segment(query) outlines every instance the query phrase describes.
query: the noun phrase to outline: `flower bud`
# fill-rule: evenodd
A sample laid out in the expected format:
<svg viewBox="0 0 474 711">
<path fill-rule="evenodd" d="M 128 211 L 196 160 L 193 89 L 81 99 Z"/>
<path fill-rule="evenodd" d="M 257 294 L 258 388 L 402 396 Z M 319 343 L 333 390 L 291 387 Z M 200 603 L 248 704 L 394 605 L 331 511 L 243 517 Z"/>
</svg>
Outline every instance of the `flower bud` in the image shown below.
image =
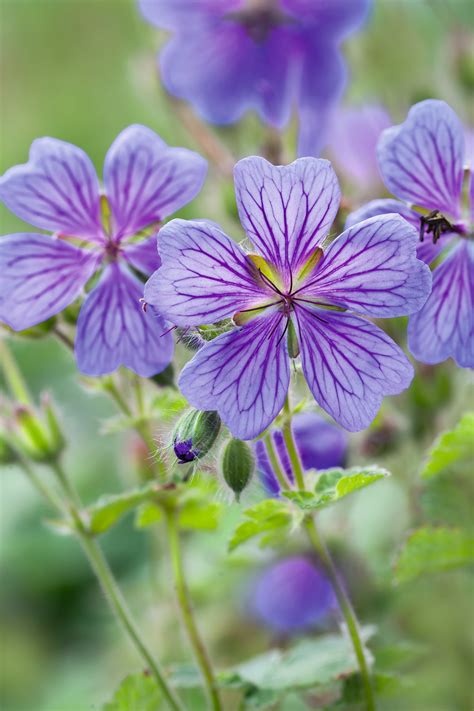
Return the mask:
<svg viewBox="0 0 474 711">
<path fill-rule="evenodd" d="M 240 495 L 249 483 L 253 475 L 255 467 L 255 462 L 253 453 L 251 447 L 244 441 L 232 438 L 226 444 L 223 453 L 221 466 L 223 475 L 226 482 L 229 487 L 235 494 L 236 501 L 239 501 Z"/>
<path fill-rule="evenodd" d="M 41 414 L 37 412 L 35 408 L 27 405 L 16 405 L 14 412 L 14 420 L 16 427 L 15 437 L 17 445 L 27 457 L 35 461 L 45 461 L 54 460 L 61 452 L 66 444 L 49 396 L 46 394 L 42 397 Z"/>
<path fill-rule="evenodd" d="M 173 446 L 175 454 L 180 463 L 188 463 L 205 456 L 210 450 L 214 444 L 219 433 L 221 421 L 217 412 L 213 411 L 202 411 L 194 409 L 189 409 L 178 421 L 172 435 Z"/>
</svg>

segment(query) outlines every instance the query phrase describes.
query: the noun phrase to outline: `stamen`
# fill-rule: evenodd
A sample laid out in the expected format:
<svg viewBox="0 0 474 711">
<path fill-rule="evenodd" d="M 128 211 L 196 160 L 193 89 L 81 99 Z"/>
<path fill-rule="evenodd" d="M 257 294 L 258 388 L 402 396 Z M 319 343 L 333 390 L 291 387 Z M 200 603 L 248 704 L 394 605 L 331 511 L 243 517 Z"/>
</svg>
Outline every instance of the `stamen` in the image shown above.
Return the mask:
<svg viewBox="0 0 474 711">
<path fill-rule="evenodd" d="M 433 234 L 433 244 L 436 244 L 442 234 L 455 229 L 447 219 L 437 210 L 432 210 L 429 214 L 421 216 L 420 221 L 420 227 L 419 234 L 420 242 L 424 241 L 425 234 Z"/>
</svg>

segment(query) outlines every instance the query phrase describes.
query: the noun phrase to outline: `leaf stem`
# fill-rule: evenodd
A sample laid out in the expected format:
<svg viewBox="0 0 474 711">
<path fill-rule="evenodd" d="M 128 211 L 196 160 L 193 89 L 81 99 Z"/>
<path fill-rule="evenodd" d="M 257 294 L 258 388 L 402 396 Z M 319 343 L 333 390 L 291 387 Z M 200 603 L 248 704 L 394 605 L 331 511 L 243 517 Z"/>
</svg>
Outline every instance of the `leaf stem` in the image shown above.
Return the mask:
<svg viewBox="0 0 474 711">
<path fill-rule="evenodd" d="M 168 536 L 170 557 L 173 570 L 177 599 L 180 609 L 183 622 L 198 665 L 200 669 L 206 688 L 211 708 L 215 711 L 221 711 L 222 707 L 211 662 L 201 637 L 195 621 L 184 572 L 181 550 L 177 511 L 168 509 L 164 511 Z"/>
<path fill-rule="evenodd" d="M 364 649 L 357 618 L 349 597 L 341 580 L 328 548 L 317 527 L 314 516 L 310 515 L 305 518 L 305 526 L 309 539 L 317 553 L 331 582 L 350 636 L 358 664 L 364 688 L 367 711 L 376 711 L 375 701 L 370 672 Z M 283 436 L 289 455 L 290 461 L 297 485 L 300 490 L 305 490 L 304 471 L 294 437 L 291 424 L 291 410 L 288 395 L 284 408 L 286 417 L 283 427 Z"/>
</svg>

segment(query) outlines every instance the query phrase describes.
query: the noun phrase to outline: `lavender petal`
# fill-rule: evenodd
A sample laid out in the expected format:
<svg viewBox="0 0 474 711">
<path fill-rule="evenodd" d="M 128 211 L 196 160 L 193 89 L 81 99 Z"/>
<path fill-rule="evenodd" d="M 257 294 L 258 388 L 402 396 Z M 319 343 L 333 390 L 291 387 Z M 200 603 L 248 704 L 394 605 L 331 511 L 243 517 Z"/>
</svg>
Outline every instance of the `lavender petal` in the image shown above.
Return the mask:
<svg viewBox="0 0 474 711">
<path fill-rule="evenodd" d="M 105 270 L 98 285 L 88 295 L 81 309 L 78 320 L 75 347 L 77 361 L 80 372 L 94 377 L 112 372 L 122 365 L 130 369 L 142 377 L 149 377 L 162 371 L 171 361 L 173 354 L 173 339 L 171 333 L 167 332 L 168 325 L 150 308 L 144 313 L 140 301 L 143 291 L 143 285 L 124 267 L 112 262 Z"/>
<path fill-rule="evenodd" d="M 234 436 L 244 440 L 254 438 L 269 426 L 283 406 L 289 385 L 290 372 L 286 344 L 283 336 L 286 320 L 281 313 L 277 312 L 256 319 L 246 326 L 223 334 L 205 345 L 184 368 L 179 379 L 179 385 L 184 395 L 194 407 L 205 410 L 213 409 L 217 411 Z"/>
<path fill-rule="evenodd" d="M 349 314 L 324 311 L 311 307 L 298 307 L 296 311 L 303 371 L 309 386 L 318 404 L 348 431 L 357 431 L 369 426 L 378 411 L 385 395 L 396 395 L 408 387 L 413 377 L 412 365 L 398 345 L 376 326 L 363 319 Z"/>
<path fill-rule="evenodd" d="M 207 162 L 196 153 L 183 148 L 169 148 L 160 137 L 149 128 L 139 125 L 133 125 L 128 127 L 117 137 L 107 153 L 104 165 L 104 182 L 113 217 L 113 234 L 116 239 L 131 235 L 168 216 L 192 200 L 200 191 L 204 182 L 207 170 Z"/>
<path fill-rule="evenodd" d="M 87 252 L 59 239 L 41 234 L 27 233 L 21 233 L 1 237 L 0 243 L 0 320 L 15 330 L 23 330 L 42 322 L 61 311 L 78 297 L 83 287 L 94 272 L 99 260 L 97 253 Z"/>
<path fill-rule="evenodd" d="M 35 140 L 31 146 L 28 164 L 12 167 L 0 180 L 0 198 L 12 212 L 22 219 L 38 228 L 97 242 L 103 241 L 99 202 L 99 184 L 95 170 L 89 158 L 80 148 L 63 141 L 47 137 Z"/>
</svg>

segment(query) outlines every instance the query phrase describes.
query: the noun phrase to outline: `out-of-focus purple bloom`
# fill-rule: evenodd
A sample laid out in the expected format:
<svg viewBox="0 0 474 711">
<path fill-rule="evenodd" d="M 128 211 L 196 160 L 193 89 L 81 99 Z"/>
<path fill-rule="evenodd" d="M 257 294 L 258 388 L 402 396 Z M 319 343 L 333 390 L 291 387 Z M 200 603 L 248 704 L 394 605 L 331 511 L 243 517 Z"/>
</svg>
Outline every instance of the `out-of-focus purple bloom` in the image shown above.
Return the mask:
<svg viewBox="0 0 474 711">
<path fill-rule="evenodd" d="M 396 211 L 419 231 L 418 257 L 428 264 L 441 257 L 433 273 L 432 293 L 423 308 L 410 319 L 408 334 L 409 347 L 414 356 L 422 362 L 436 364 L 450 357 L 461 367 L 474 367 L 474 247 L 473 234 L 474 212 L 474 177 L 470 174 L 470 208 L 463 204 L 464 165 L 469 162 L 469 156 L 465 149 L 465 137 L 462 125 L 454 111 L 444 101 L 426 100 L 412 107 L 405 122 L 384 132 L 378 145 L 378 158 L 381 173 L 388 189 L 403 202 L 392 199 L 372 201 L 348 217 L 347 227 L 368 217 Z"/>
<path fill-rule="evenodd" d="M 335 166 L 338 173 L 342 173 L 358 193 L 367 193 L 380 185 L 382 178 L 378 167 L 376 153 L 377 143 L 383 130 L 391 125 L 390 115 L 382 106 L 366 104 L 359 107 L 347 107 L 335 110 L 332 115 L 328 137 L 328 153 Z"/>
<path fill-rule="evenodd" d="M 279 561 L 260 574 L 254 583 L 248 599 L 248 608 L 251 615 L 267 627 L 279 634 L 294 634 L 311 628 L 321 623 L 337 606 L 335 595 L 329 581 L 318 567 L 305 557 L 295 556 Z"/>
<path fill-rule="evenodd" d="M 143 230 L 157 231 L 159 222 L 194 198 L 201 189 L 206 173 L 206 162 L 199 155 L 185 149 L 168 147 L 157 134 L 144 126 L 134 125 L 125 129 L 112 144 L 105 158 L 103 195 L 94 168 L 88 156 L 78 147 L 53 138 L 41 138 L 32 143 L 28 164 L 11 168 L 0 180 L 0 197 L 9 209 L 23 220 L 55 234 L 25 233 L 8 235 L 0 238 L 0 320 L 15 330 L 23 330 L 39 323 L 60 312 L 77 298 L 92 275 L 103 265 L 103 271 L 98 283 L 87 296 L 79 314 L 75 346 L 79 371 L 89 375 L 103 375 L 123 364 L 145 378 L 163 370 L 172 359 L 173 341 L 162 318 L 152 309 L 145 313 L 140 304 L 144 286 L 130 268 L 149 276 L 160 264 L 156 246 L 156 235 L 138 238 Z"/>
<path fill-rule="evenodd" d="M 255 110 L 265 122 L 280 128 L 287 124 L 294 107 L 298 108 L 300 123 L 299 155 L 317 155 L 324 142 L 324 136 L 329 113 L 342 94 L 346 80 L 346 70 L 340 49 L 341 42 L 365 22 L 372 0 L 139 0 L 141 11 L 148 21 L 174 33 L 160 54 L 160 66 L 163 83 L 171 94 L 191 102 L 201 116 L 212 123 L 225 124 L 236 121 L 249 109 Z"/>
<path fill-rule="evenodd" d="M 256 254 L 248 254 L 213 222 L 173 220 L 161 230 L 158 237 L 162 266 L 146 283 L 145 301 L 158 305 L 164 317 L 179 326 L 197 326 L 232 318 L 237 326 L 204 345 L 182 371 L 179 382 L 182 392 L 194 407 L 204 410 L 216 409 L 235 437 L 250 440 L 262 432 L 274 419 L 284 405 L 290 378 L 290 358 L 301 354 L 303 373 L 318 404 L 349 430 L 363 429 L 372 421 L 385 395 L 399 393 L 410 384 L 414 370 L 401 349 L 379 328 L 361 316 L 388 317 L 417 312 L 427 298 L 431 282 L 430 269 L 416 258 L 417 232 L 398 215 L 386 215 L 366 221 L 347 230 L 326 248 L 324 243 L 338 209 L 340 194 L 337 178 L 328 160 L 304 158 L 284 167 L 276 167 L 258 156 L 241 160 L 235 167 L 236 196 L 241 221 Z"/>
<path fill-rule="evenodd" d="M 305 470 L 314 469 L 325 469 L 344 465 L 347 448 L 347 436 L 345 432 L 316 413 L 299 413 L 293 419 L 293 427 L 296 444 Z M 273 495 L 278 495 L 280 490 L 279 484 L 269 460 L 265 444 L 262 440 L 257 440 L 254 444 L 257 461 L 257 470 L 266 489 Z M 276 448 L 283 470 L 290 481 L 294 478 L 287 450 L 281 430 L 276 430 L 272 434 Z"/>
</svg>

